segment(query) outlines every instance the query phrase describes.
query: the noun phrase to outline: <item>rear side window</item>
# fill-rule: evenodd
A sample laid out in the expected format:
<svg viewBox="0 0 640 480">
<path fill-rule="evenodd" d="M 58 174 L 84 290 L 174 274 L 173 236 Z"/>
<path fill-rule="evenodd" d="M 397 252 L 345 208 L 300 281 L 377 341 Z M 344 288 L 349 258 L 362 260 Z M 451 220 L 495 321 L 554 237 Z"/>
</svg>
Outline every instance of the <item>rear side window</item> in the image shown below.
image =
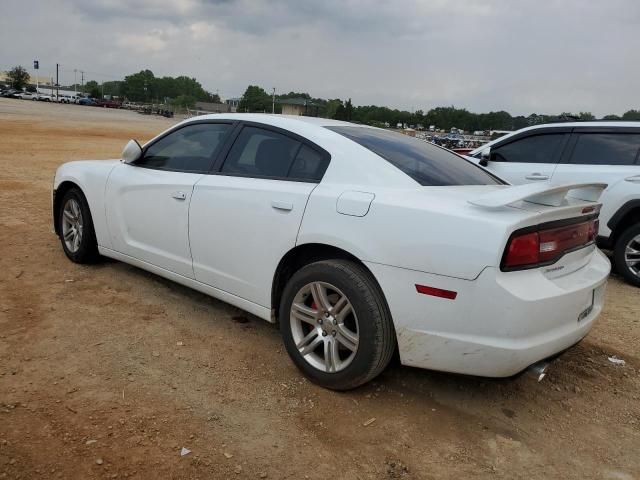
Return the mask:
<svg viewBox="0 0 640 480">
<path fill-rule="evenodd" d="M 633 165 L 638 164 L 638 159 L 640 148 L 640 134 L 612 133 L 583 133 L 577 135 L 577 140 L 569 161 L 569 163 L 574 164 L 609 165 Z"/>
<path fill-rule="evenodd" d="M 292 179 L 314 181 L 319 183 L 328 165 L 329 161 L 328 156 L 306 145 L 302 145 L 289 171 L 288 177 Z"/>
<path fill-rule="evenodd" d="M 344 136 L 368 149 L 388 161 L 423 186 L 482 185 L 488 185 L 501 184 L 502 182 L 481 168 L 453 153 L 445 149 L 424 141 L 398 133 L 365 127 L 340 126 L 327 128 Z"/>
<path fill-rule="evenodd" d="M 286 177 L 289 169 L 300 146 L 300 142 L 279 133 L 255 127 L 244 127 L 232 147 L 222 168 L 223 173 L 260 177 L 281 178 Z"/>
<path fill-rule="evenodd" d="M 566 137 L 565 134 L 547 134 L 523 138 L 501 146 L 496 147 L 491 150 L 491 160 L 499 162 L 520 163 L 556 163 L 556 159 L 558 155 Z"/>
<path fill-rule="evenodd" d="M 221 172 L 229 174 L 261 178 L 286 179 L 314 182 L 320 181 L 329 163 L 329 158 L 328 154 L 316 150 L 298 140 L 271 130 L 255 127 L 246 126 L 242 130 L 235 141 L 222 167 Z"/>
<path fill-rule="evenodd" d="M 230 128 L 230 124 L 220 124 L 205 123 L 188 125 L 170 133 L 157 141 L 146 149 L 144 155 L 135 165 L 150 168 L 165 170 L 204 173 L 208 172 L 214 160 L 214 154 L 221 145 L 224 138 Z"/>
</svg>

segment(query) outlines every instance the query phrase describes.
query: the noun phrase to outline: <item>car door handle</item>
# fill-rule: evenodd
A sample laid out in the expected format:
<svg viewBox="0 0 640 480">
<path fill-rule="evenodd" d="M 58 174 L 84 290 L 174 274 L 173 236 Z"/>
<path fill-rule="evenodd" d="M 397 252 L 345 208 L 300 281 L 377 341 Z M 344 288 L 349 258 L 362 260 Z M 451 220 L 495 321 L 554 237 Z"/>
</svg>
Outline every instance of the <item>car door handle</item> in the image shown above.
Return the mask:
<svg viewBox="0 0 640 480">
<path fill-rule="evenodd" d="M 293 204 L 288 202 L 273 200 L 271 203 L 272 207 L 277 210 L 288 211 L 294 210 L 293 209 Z"/>
<path fill-rule="evenodd" d="M 172 197 L 177 200 L 184 200 L 186 199 L 186 195 L 185 193 L 180 191 L 176 191 L 171 194 Z"/>
<path fill-rule="evenodd" d="M 640 183 L 640 175 L 635 175 L 637 176 L 633 176 L 625 178 L 625 181 L 632 183 Z"/>
<path fill-rule="evenodd" d="M 528 180 L 548 180 L 549 178 L 549 176 L 547 175 L 543 175 L 539 173 L 533 173 L 526 176 L 524 177 Z"/>
</svg>

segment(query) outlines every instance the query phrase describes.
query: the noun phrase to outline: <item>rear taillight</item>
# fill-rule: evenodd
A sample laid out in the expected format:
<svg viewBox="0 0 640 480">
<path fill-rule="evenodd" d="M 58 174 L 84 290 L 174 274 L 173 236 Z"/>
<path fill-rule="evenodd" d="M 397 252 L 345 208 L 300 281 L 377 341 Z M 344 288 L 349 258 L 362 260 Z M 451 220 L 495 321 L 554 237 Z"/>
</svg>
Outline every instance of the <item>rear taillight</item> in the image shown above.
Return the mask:
<svg viewBox="0 0 640 480">
<path fill-rule="evenodd" d="M 502 271 L 532 268 L 553 263 L 568 252 L 581 248 L 594 242 L 598 233 L 599 221 L 596 217 L 586 221 L 559 225 L 555 223 L 541 225 L 534 229 L 528 228 L 515 232 L 511 237 L 507 245 L 501 266 Z"/>
</svg>

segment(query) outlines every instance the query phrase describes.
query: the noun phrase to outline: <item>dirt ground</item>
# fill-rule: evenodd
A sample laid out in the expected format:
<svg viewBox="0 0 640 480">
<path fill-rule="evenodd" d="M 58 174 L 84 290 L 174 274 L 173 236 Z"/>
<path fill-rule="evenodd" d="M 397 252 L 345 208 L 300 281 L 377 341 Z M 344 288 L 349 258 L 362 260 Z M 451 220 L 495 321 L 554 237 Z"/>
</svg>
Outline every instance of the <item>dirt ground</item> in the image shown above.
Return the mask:
<svg viewBox="0 0 640 480">
<path fill-rule="evenodd" d="M 275 478 L 306 479 L 559 478 L 640 479 L 640 291 L 612 277 L 606 294 L 606 309 L 587 338 L 555 362 L 547 378 L 540 383 L 527 376 L 502 380 L 463 377 L 402 367 L 396 361 L 377 381 L 350 393 L 332 393 L 308 383 L 290 363 L 275 327 L 227 305 L 124 264 L 108 261 L 95 266 L 79 266 L 67 260 L 51 228 L 50 191 L 55 167 L 71 159 L 116 158 L 129 138 L 149 139 L 176 121 L 124 111 L 6 99 L 0 99 L 0 479 L 33 479 L 148 478 L 161 479 Z M 627 361 L 616 366 L 607 359 L 613 354 Z M 183 446 L 192 453 L 180 456 Z"/>
</svg>

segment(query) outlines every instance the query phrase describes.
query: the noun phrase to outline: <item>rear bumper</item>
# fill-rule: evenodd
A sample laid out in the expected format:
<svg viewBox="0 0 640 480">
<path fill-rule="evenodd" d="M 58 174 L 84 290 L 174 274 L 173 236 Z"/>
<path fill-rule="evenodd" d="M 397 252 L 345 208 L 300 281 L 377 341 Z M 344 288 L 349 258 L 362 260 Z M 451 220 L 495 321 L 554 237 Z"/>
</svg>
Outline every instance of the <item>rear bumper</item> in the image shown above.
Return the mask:
<svg viewBox="0 0 640 480">
<path fill-rule="evenodd" d="M 610 262 L 598 249 L 585 258 L 584 265 L 569 274 L 550 279 L 541 269 L 506 273 L 493 268 L 486 268 L 476 280 L 468 281 L 375 264 L 367 264 L 383 287 L 394 321 L 402 363 L 416 367 L 488 377 L 506 377 L 516 374 L 535 362 L 553 356 L 580 341 L 589 331 L 602 308 L 606 282 L 610 269 Z M 457 292 L 457 297 L 453 300 L 418 294 L 415 288 L 416 283 Z"/>
</svg>

